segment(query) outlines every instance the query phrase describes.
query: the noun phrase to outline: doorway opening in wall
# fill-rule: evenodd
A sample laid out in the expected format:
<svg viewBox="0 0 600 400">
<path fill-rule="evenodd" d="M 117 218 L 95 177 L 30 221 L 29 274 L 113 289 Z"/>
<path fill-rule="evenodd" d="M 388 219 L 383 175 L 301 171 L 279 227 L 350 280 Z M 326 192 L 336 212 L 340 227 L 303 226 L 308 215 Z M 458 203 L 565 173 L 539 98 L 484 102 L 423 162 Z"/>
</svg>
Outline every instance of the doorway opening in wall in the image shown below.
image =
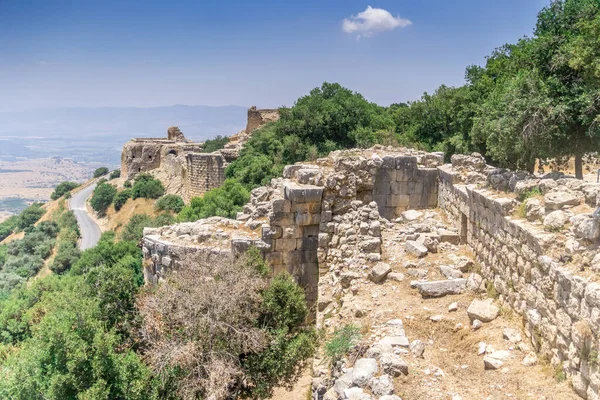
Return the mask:
<svg viewBox="0 0 600 400">
<path fill-rule="evenodd" d="M 460 240 L 461 244 L 467 244 L 467 239 L 468 223 L 468 219 L 466 215 L 467 214 L 461 213 L 461 222 L 459 234 L 460 234 Z"/>
<path fill-rule="evenodd" d="M 166 154 L 171 155 L 177 156 L 177 152 L 175 150 L 171 150 Z"/>
<path fill-rule="evenodd" d="M 138 172 L 141 172 L 142 170 L 141 166 L 138 170 Z"/>
</svg>

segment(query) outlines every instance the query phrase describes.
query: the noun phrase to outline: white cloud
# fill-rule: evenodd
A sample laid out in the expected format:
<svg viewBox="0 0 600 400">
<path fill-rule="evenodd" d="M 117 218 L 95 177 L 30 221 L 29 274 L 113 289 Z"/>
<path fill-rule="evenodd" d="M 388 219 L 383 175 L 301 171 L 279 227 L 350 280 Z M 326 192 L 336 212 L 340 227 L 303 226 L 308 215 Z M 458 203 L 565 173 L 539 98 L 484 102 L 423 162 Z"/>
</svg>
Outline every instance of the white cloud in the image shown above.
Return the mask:
<svg viewBox="0 0 600 400">
<path fill-rule="evenodd" d="M 410 20 L 398 16 L 394 17 L 388 10 L 368 6 L 364 11 L 343 20 L 343 31 L 350 34 L 356 34 L 359 39 L 362 36 L 369 37 L 377 33 L 387 31 L 391 31 L 397 28 L 403 28 L 413 24 Z"/>
</svg>

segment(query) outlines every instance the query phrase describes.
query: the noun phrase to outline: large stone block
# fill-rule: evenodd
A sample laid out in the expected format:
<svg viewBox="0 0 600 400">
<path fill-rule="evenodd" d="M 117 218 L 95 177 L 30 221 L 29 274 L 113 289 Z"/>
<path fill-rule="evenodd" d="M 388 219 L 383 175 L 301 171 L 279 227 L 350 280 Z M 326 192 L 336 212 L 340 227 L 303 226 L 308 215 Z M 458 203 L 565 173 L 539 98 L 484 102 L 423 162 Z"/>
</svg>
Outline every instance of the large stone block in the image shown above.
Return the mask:
<svg viewBox="0 0 600 400">
<path fill-rule="evenodd" d="M 308 185 L 304 185 L 298 184 L 294 182 L 285 182 L 282 187 L 283 193 L 284 198 L 293 202 L 303 203 L 312 202 L 320 202 L 322 198 L 323 191 L 323 187 Z"/>
</svg>

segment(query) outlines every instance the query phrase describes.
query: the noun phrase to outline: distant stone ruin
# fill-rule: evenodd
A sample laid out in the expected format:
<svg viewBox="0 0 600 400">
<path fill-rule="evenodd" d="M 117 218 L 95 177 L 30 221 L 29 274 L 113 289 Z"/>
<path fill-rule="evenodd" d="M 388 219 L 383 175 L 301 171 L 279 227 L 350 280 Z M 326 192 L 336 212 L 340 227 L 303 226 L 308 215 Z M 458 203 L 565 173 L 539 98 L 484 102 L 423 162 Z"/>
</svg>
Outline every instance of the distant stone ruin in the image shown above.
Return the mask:
<svg viewBox="0 0 600 400">
<path fill-rule="evenodd" d="M 248 111 L 248 120 L 246 128 L 232 137 L 223 149 L 212 153 L 202 153 L 203 143 L 195 143 L 186 138 L 180 129 L 176 126 L 168 127 L 167 138 L 134 138 L 123 146 L 121 161 L 121 172 L 124 177 L 131 179 L 141 172 L 150 172 L 163 181 L 168 192 L 182 195 L 184 201 L 189 202 L 193 197 L 200 196 L 211 189 L 221 186 L 225 179 L 225 167 L 239 156 L 240 149 L 247 141 L 255 130 L 266 123 L 277 120 L 279 116 L 278 110 L 274 109 L 261 110 L 253 106 Z"/>
<path fill-rule="evenodd" d="M 450 288 L 456 292 L 468 290 L 467 282 L 476 281 L 496 294 L 499 302 L 515 311 L 522 319 L 524 331 L 533 348 L 567 373 L 577 394 L 584 398 L 597 398 L 600 379 L 595 361 L 586 356 L 600 340 L 600 284 L 596 282 L 600 267 L 600 213 L 594 211 L 600 204 L 600 184 L 578 180 L 560 173 L 552 173 L 542 176 L 493 168 L 478 154 L 452 156 L 452 164 L 443 164 L 443 154 L 393 148 L 376 147 L 368 150 L 338 151 L 313 163 L 300 163 L 285 167 L 282 178 L 272 180 L 270 185 L 254 189 L 250 201 L 234 220 L 217 217 L 159 228 L 145 228 L 143 244 L 146 283 L 160 282 L 169 271 L 185 267 L 181 260 L 193 258 L 200 263 L 232 260 L 251 246 L 258 247 L 272 266 L 273 272 L 288 271 L 304 287 L 319 326 L 323 326 L 327 315 L 341 308 L 341 299 L 351 294 L 354 283 L 373 275 L 382 259 L 382 231 L 407 210 L 438 208 L 454 226 L 451 230 L 433 230 L 422 224 L 406 229 L 407 249 L 412 252 L 425 252 L 441 243 L 466 244 L 471 248 L 482 268 L 467 278 L 427 283 Z M 415 281 L 414 287 L 424 291 L 425 283 Z"/>
</svg>

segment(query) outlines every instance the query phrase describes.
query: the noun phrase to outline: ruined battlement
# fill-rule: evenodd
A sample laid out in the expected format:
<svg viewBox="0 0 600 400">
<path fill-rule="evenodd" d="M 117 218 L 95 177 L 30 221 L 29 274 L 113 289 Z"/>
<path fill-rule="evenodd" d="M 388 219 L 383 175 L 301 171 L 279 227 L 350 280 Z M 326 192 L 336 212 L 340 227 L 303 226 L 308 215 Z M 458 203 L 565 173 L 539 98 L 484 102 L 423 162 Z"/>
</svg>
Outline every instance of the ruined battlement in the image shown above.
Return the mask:
<svg viewBox="0 0 600 400">
<path fill-rule="evenodd" d="M 231 259 L 251 245 L 261 249 L 274 274 L 287 270 L 303 286 L 319 326 L 325 326 L 326 316 L 343 310 L 342 299 L 352 295 L 352 291 L 381 265 L 384 248 L 381 232 L 410 220 L 410 210 L 436 209 L 445 214 L 451 226 L 447 229 L 427 220 L 401 230 L 408 250 L 416 253 L 456 248 L 461 243 L 471 248 L 481 269 L 464 279 L 447 278 L 454 291 L 492 289 L 501 304 L 519 315 L 528 340 L 536 351 L 564 370 L 572 380 L 575 391 L 584 398 L 596 398 L 600 384 L 597 367 L 581 356 L 600 340 L 600 286 L 597 282 L 600 271 L 600 217 L 595 209 L 600 205 L 600 185 L 555 173 L 540 176 L 493 168 L 478 154 L 452 156 L 452 164 L 443 164 L 443 154 L 401 149 L 376 147 L 366 150 L 337 151 L 312 163 L 299 163 L 285 167 L 282 178 L 272 180 L 270 185 L 252 190 L 250 201 L 235 220 L 209 218 L 195 222 L 145 230 L 143 242 L 146 282 L 154 283 L 164 279 L 170 270 L 181 268 L 181 254 L 196 255 L 196 262 L 209 263 L 219 257 Z M 426 279 L 413 282 L 420 292 Z"/>
<path fill-rule="evenodd" d="M 121 174 L 128 179 L 134 178 L 136 174 L 144 172 L 152 173 L 158 178 L 162 180 L 169 193 L 180 194 L 187 203 L 194 197 L 203 195 L 207 191 L 220 186 L 225 178 L 225 167 L 232 161 L 238 158 L 241 148 L 247 141 L 254 130 L 268 122 L 275 121 L 280 117 L 277 109 L 258 109 L 254 106 L 248 110 L 248 122 L 246 128 L 232 137 L 223 149 L 210 154 L 202 153 L 203 143 L 195 143 L 186 138 L 182 131 L 176 125 L 168 128 L 166 138 L 136 138 L 132 139 L 124 145 L 121 158 Z"/>
</svg>

